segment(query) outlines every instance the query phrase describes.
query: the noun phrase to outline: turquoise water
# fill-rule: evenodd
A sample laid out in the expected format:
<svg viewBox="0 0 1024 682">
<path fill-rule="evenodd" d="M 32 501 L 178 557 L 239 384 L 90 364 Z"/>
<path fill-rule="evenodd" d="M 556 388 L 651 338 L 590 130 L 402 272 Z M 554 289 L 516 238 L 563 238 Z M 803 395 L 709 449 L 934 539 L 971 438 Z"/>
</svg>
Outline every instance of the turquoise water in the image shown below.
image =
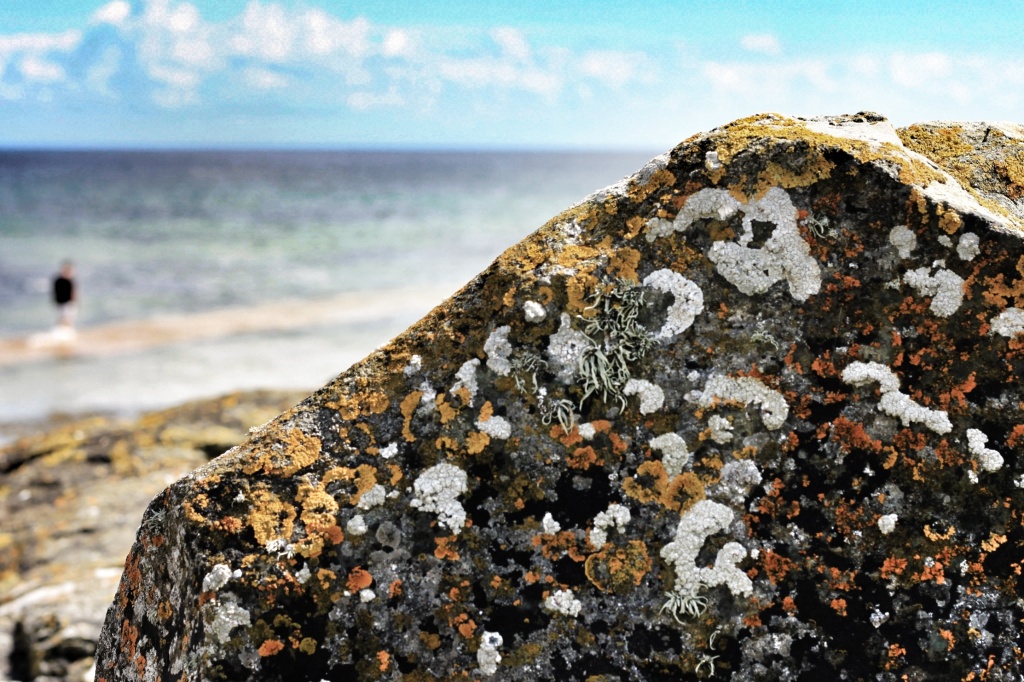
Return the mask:
<svg viewBox="0 0 1024 682">
<path fill-rule="evenodd" d="M 507 248 L 574 203 L 640 168 L 654 154 L 361 152 L 0 152 L 0 337 L 24 337 L 48 330 L 56 319 L 49 302 L 50 279 L 63 258 L 75 261 L 81 297 L 79 327 L 84 330 L 175 314 L 184 326 L 200 327 L 199 313 L 241 307 L 253 320 L 267 315 L 261 305 L 287 299 L 295 304 L 354 292 L 365 309 L 356 320 L 235 334 L 105 355 L 76 355 L 0 365 L 0 442 L 4 441 L 3 423 L 40 419 L 50 414 L 98 411 L 131 414 L 238 389 L 273 388 L 313 390 L 407 327 L 447 295 L 398 310 L 386 292 L 402 287 L 453 292 Z"/>
<path fill-rule="evenodd" d="M 47 296 L 50 278 L 63 258 L 75 261 L 82 297 L 81 324 L 88 325 L 167 312 L 190 312 L 290 298 L 318 297 L 346 291 L 385 288 L 438 280 L 466 281 L 503 250 L 576 201 L 642 166 L 650 154 L 327 152 L 0 152 L 0 336 L 37 330 L 52 322 Z"/>
</svg>

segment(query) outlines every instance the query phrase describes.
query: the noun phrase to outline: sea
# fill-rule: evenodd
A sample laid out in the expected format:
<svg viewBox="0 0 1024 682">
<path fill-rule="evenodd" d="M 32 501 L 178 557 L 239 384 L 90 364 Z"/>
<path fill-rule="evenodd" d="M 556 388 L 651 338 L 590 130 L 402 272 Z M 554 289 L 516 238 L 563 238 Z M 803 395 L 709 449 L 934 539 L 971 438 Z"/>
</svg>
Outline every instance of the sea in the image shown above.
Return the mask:
<svg viewBox="0 0 1024 682">
<path fill-rule="evenodd" d="M 500 253 L 585 196 L 636 171 L 655 154 L 647 152 L 334 151 L 0 151 L 0 442 L 57 416 L 104 413 L 126 416 L 232 391 L 264 388 L 312 391 L 406 328 L 487 266 Z M 75 340 L 60 337 L 50 296 L 52 279 L 64 260 L 73 261 L 79 298 Z"/>
</svg>

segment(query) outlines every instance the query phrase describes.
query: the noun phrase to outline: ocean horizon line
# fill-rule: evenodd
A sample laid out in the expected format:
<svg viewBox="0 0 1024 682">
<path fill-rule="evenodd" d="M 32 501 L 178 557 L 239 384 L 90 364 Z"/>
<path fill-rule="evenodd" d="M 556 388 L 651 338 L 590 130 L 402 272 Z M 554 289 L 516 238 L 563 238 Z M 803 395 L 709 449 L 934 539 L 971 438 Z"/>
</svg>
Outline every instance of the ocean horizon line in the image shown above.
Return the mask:
<svg viewBox="0 0 1024 682">
<path fill-rule="evenodd" d="M 385 153 L 430 154 L 522 154 L 527 155 L 570 154 L 589 155 L 650 154 L 651 159 L 663 152 L 652 148 L 630 147 L 550 146 L 490 145 L 366 144 L 359 143 L 331 145 L 291 144 L 249 144 L 215 143 L 191 145 L 187 144 L 165 145 L 157 143 L 122 144 L 117 143 L 107 145 L 85 144 L 81 145 L 36 143 L 26 144 L 0 142 L 0 153 L 211 153 Z"/>
</svg>

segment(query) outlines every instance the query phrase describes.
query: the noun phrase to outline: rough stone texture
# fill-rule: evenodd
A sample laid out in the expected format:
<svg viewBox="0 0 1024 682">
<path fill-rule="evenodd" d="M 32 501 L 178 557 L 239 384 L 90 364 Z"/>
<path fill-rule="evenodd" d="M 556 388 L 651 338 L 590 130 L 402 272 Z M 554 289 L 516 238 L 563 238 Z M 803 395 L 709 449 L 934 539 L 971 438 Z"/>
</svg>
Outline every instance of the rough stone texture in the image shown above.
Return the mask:
<svg viewBox="0 0 1024 682">
<path fill-rule="evenodd" d="M 148 509 L 104 628 L 95 673 L 100 680 L 541 679 L 639 680 L 1020 679 L 1024 484 L 1024 398 L 1018 384 L 1024 368 L 1024 200 L 1021 196 L 1024 127 L 932 123 L 898 131 L 874 113 L 809 120 L 770 115 L 745 119 L 690 139 L 630 177 L 557 216 L 413 327 L 240 445 L 166 489 Z"/>
<path fill-rule="evenodd" d="M 243 439 L 249 427 L 265 422 L 302 398 L 298 393 L 252 392 L 197 402 L 126 421 L 97 416 L 58 425 L 44 435 L 21 438 L 0 451 L 0 680 L 65 680 L 77 682 L 91 678 L 90 671 L 105 612 L 116 592 L 125 556 L 132 544 L 139 518 L 149 501 L 170 483 Z"/>
</svg>

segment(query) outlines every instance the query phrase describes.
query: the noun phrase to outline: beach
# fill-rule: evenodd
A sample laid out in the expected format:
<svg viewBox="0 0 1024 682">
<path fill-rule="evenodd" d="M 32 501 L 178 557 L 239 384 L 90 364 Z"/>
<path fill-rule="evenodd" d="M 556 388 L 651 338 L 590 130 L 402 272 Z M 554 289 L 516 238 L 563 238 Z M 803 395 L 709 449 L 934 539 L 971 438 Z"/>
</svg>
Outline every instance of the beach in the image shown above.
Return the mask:
<svg viewBox="0 0 1024 682">
<path fill-rule="evenodd" d="M 641 153 L 281 152 L 0 152 L 0 335 L 0 444 L 76 416 L 98 413 L 126 417 L 232 391 L 263 389 L 312 391 L 395 336 L 457 290 L 507 248 L 577 201 L 640 167 L 650 155 Z M 55 329 L 55 313 L 49 301 L 50 279 L 64 258 L 74 259 L 80 312 L 74 337 Z"/>
<path fill-rule="evenodd" d="M 145 319 L 116 322 L 75 331 L 72 337 L 56 328 L 26 336 L 0 339 L 0 381 L 5 389 L 0 394 L 0 443 L 25 430 L 24 425 L 55 414 L 71 415 L 101 412 L 126 416 L 237 390 L 271 389 L 312 391 L 395 336 L 457 290 L 457 283 L 421 287 L 343 294 L 324 299 L 279 301 L 255 307 L 236 307 L 189 314 L 167 314 Z"/>
</svg>

